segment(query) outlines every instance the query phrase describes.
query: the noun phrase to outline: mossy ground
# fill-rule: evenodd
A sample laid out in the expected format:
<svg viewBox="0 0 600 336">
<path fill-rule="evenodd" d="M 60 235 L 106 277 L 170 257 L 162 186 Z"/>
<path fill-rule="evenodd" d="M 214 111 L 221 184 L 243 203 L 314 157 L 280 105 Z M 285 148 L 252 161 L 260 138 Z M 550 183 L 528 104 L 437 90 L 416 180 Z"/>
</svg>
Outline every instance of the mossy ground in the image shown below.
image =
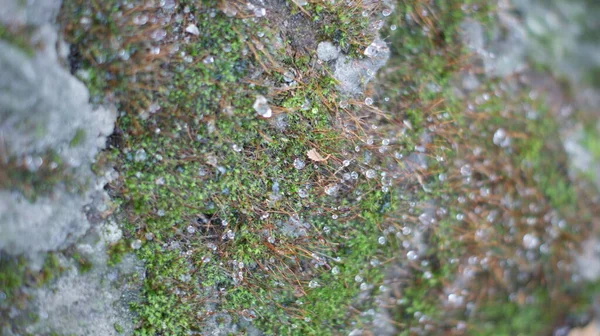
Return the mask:
<svg viewBox="0 0 600 336">
<path fill-rule="evenodd" d="M 126 219 L 127 236 L 147 268 L 142 302 L 132 307 L 139 316 L 137 335 L 200 333 L 211 325 L 238 325 L 239 335 L 254 327 L 272 335 L 329 335 L 370 327 L 369 309 L 376 308 L 374 297 L 382 297 L 398 333 L 464 332 L 459 321 L 465 321 L 471 333 L 489 334 L 489 327 L 502 326 L 506 334 L 534 334 L 544 331 L 562 311 L 548 313 L 539 307 L 564 297 L 567 271 L 555 267 L 585 231 L 596 205 L 588 205 L 566 176 L 564 156 L 554 137 L 556 126 L 545 114 L 541 101 L 497 91 L 498 83 L 491 82 L 465 98 L 452 91 L 456 76 L 468 66 L 468 57 L 458 40 L 458 25 L 466 15 L 487 21 L 491 10 L 478 1 L 401 1 L 382 34 L 391 43 L 392 57 L 378 83 L 368 91 L 380 109 L 339 93 L 329 70 L 291 36 L 279 40 L 278 28 L 269 17 L 254 19 L 252 12 L 237 2 L 182 1 L 170 10 L 112 1 L 92 2 L 65 1 L 61 21 L 78 61 L 73 63 L 99 102 L 104 97 L 117 104 L 122 112 L 108 152 L 121 176 L 110 188 Z M 353 6 L 314 4 L 300 8 L 289 2 L 277 5 L 284 14 L 306 17 L 318 38 L 335 41 L 356 58 L 374 36 L 366 30 L 385 8 L 357 1 Z M 260 118 L 251 107 L 258 93 L 267 96 L 274 115 L 269 119 Z M 532 234 L 546 242 L 544 252 L 523 249 L 523 236 Z M 448 306 L 449 290 L 466 276 L 473 278 L 457 291 L 464 304 Z M 507 149 L 491 142 L 495 130 L 503 127 L 514 142 Z M 417 231 L 424 236 L 417 260 L 406 256 L 413 250 Z M 306 152 L 315 149 L 328 160 L 312 163 Z M 114 263 L 128 247 L 121 243 L 111 249 Z M 393 265 L 409 272 L 401 278 L 389 275 Z M 199 36 L 183 32 L 189 24 L 197 25 Z M 533 120 L 524 113 L 523 104 L 538 112 Z M 360 293 L 370 293 L 370 300 L 357 300 Z M 429 206 L 438 211 L 423 218 Z M 427 168 L 414 162 L 426 157 Z M 531 317 L 540 323 L 524 323 Z M 490 305 L 503 315 L 487 310 Z M 296 168 L 299 159 L 305 166 Z"/>
</svg>

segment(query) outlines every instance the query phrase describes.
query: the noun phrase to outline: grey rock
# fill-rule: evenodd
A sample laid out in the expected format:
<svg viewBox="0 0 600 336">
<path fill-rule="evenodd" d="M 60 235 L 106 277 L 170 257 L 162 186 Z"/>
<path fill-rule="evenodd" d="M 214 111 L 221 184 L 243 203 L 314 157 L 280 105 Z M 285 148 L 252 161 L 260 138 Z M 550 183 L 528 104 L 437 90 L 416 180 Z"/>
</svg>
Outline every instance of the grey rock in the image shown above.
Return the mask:
<svg viewBox="0 0 600 336">
<path fill-rule="evenodd" d="M 42 44 L 42 48 L 32 57 L 4 41 L 0 41 L 0 100 L 0 136 L 9 156 L 22 157 L 39 157 L 49 150 L 59 154 L 65 164 L 74 170 L 74 180 L 85 188 L 82 194 L 67 190 L 61 183 L 49 194 L 38 197 L 34 203 L 11 191 L 0 191 L 0 249 L 15 255 L 26 253 L 31 256 L 44 252 L 64 248 L 86 232 L 90 227 L 82 208 L 90 202 L 93 195 L 101 191 L 104 181 L 96 177 L 90 170 L 90 166 L 99 150 L 103 148 L 107 138 L 112 132 L 117 113 L 112 109 L 102 108 L 93 109 L 89 102 L 88 90 L 62 66 L 56 47 L 58 39 L 55 28 L 49 25 L 42 25 L 34 35 Z M 78 134 L 85 134 L 77 146 L 71 146 L 71 140 Z"/>
<path fill-rule="evenodd" d="M 336 46 L 332 43 L 328 41 L 326 41 L 318 44 L 317 49 L 317 55 L 320 60 L 326 62 L 334 60 L 338 58 L 340 54 L 340 48 Z"/>
<path fill-rule="evenodd" d="M 40 25 L 54 22 L 61 6 L 62 0 L 28 0 L 24 1 L 6 0 L 0 0 L 0 22 L 13 25 Z"/>
</svg>

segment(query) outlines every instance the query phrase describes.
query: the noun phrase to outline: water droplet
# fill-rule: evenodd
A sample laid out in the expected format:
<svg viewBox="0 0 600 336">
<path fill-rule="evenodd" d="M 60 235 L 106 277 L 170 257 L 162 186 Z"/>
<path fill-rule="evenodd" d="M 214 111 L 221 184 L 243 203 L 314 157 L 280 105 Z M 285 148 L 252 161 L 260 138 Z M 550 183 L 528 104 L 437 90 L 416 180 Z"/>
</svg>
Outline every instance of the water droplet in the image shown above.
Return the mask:
<svg viewBox="0 0 600 336">
<path fill-rule="evenodd" d="M 472 169 L 470 165 L 468 163 L 460 168 L 460 171 L 461 175 L 466 176 L 471 176 L 472 172 Z"/>
<path fill-rule="evenodd" d="M 310 289 L 311 287 L 312 289 L 316 288 L 320 286 L 318 282 L 315 280 L 311 280 L 308 285 Z"/>
<path fill-rule="evenodd" d="M 294 168 L 296 168 L 298 170 L 303 170 L 301 169 L 305 168 L 305 161 L 299 158 L 296 158 L 293 163 Z"/>
<path fill-rule="evenodd" d="M 166 37 L 167 33 L 165 30 L 161 29 L 157 29 L 157 30 L 152 31 L 150 35 L 151 38 L 156 41 L 160 41 L 164 39 Z"/>
<path fill-rule="evenodd" d="M 257 95 L 255 101 L 253 105 L 254 110 L 262 117 L 265 118 L 270 118 L 272 115 L 272 111 L 270 107 L 266 98 L 267 97 L 265 97 L 261 95 Z"/>
<path fill-rule="evenodd" d="M 138 25 L 143 25 L 147 23 L 148 21 L 148 16 L 146 15 L 135 15 L 133 19 L 133 24 Z"/>
<path fill-rule="evenodd" d="M 222 240 L 233 240 L 235 237 L 235 233 L 231 230 L 229 230 L 222 236 Z"/>
<path fill-rule="evenodd" d="M 146 160 L 147 156 L 147 155 L 144 149 L 141 149 L 137 150 L 134 157 L 134 161 L 138 162 L 142 162 Z"/>
<path fill-rule="evenodd" d="M 332 196 L 336 195 L 339 190 L 339 185 L 335 184 L 334 184 L 327 186 L 324 191 L 327 195 Z"/>
<path fill-rule="evenodd" d="M 254 15 L 257 17 L 264 17 L 266 14 L 266 9 L 261 7 L 258 7 L 254 9 Z"/>
<path fill-rule="evenodd" d="M 197 26 L 193 24 L 191 24 L 187 26 L 185 30 L 186 32 L 191 34 L 197 36 L 201 33 L 200 32 Z"/>
<path fill-rule="evenodd" d="M 371 106 L 373 103 L 373 99 L 370 97 L 365 98 L 365 101 L 364 101 L 367 106 Z"/>
<path fill-rule="evenodd" d="M 298 195 L 300 198 L 304 198 L 308 197 L 308 192 L 304 189 L 298 189 Z"/>
<path fill-rule="evenodd" d="M 464 300 L 462 296 L 461 296 L 453 293 L 448 295 L 448 301 L 452 306 L 457 307 L 461 306 L 463 304 Z"/>
<path fill-rule="evenodd" d="M 527 249 L 535 249 L 540 245 L 540 241 L 538 237 L 533 234 L 528 233 L 523 236 L 523 246 Z"/>
<path fill-rule="evenodd" d="M 141 248 L 142 244 L 142 241 L 138 239 L 137 239 L 133 241 L 132 241 L 130 246 L 131 246 L 132 249 L 136 250 L 140 248 Z"/>
<path fill-rule="evenodd" d="M 510 144 L 510 138 L 507 134 L 505 130 L 501 128 L 500 128 L 494 133 L 493 138 L 493 143 L 498 146 L 503 147 L 508 147 Z"/>
<path fill-rule="evenodd" d="M 207 56 L 203 59 L 203 63 L 206 64 L 210 64 L 214 63 L 214 57 L 210 55 L 208 56 Z"/>
<path fill-rule="evenodd" d="M 414 260 L 418 259 L 418 255 L 415 251 L 411 250 L 407 252 L 407 258 L 411 261 L 416 261 Z"/>
<path fill-rule="evenodd" d="M 371 179 L 375 177 L 376 176 L 376 172 L 372 169 L 370 169 L 365 172 L 365 176 L 369 179 Z"/>
</svg>

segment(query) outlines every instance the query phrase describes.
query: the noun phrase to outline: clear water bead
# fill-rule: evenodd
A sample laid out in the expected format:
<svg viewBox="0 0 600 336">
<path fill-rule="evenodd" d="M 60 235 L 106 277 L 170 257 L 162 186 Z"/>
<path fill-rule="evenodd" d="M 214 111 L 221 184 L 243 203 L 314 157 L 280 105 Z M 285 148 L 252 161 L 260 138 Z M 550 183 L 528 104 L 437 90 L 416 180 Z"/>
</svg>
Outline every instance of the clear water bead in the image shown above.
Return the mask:
<svg viewBox="0 0 600 336">
<path fill-rule="evenodd" d="M 407 258 L 411 261 L 416 261 L 414 260 L 418 259 L 418 255 L 415 251 L 411 250 L 407 252 Z"/>
<path fill-rule="evenodd" d="M 266 16 L 266 9 L 261 7 L 256 7 L 253 12 L 256 17 L 262 17 Z"/>
<path fill-rule="evenodd" d="M 308 197 L 308 192 L 304 189 L 299 189 L 297 193 L 300 198 L 304 198 Z"/>
<path fill-rule="evenodd" d="M 131 242 L 131 248 L 135 250 L 140 249 L 142 245 L 142 241 L 138 239 L 137 239 Z"/>
<path fill-rule="evenodd" d="M 540 245 L 540 241 L 538 237 L 533 234 L 528 233 L 523 236 L 523 246 L 527 249 L 535 249 Z"/>
<path fill-rule="evenodd" d="M 337 184 L 333 184 L 326 187 L 325 190 L 324 190 L 327 195 L 332 196 L 336 195 L 339 189 L 339 187 Z"/>
<path fill-rule="evenodd" d="M 501 128 L 500 128 L 494 133 L 493 138 L 493 143 L 498 146 L 503 147 L 508 147 L 510 144 L 510 139 L 507 134 L 505 130 Z"/>
<path fill-rule="evenodd" d="M 214 57 L 210 55 L 208 56 L 203 59 L 203 63 L 206 64 L 210 64 L 214 63 Z"/>
<path fill-rule="evenodd" d="M 151 38 L 156 41 L 160 41 L 164 39 L 166 37 L 167 33 L 165 30 L 161 29 L 156 29 L 158 30 L 154 30 L 150 35 Z"/>
<path fill-rule="evenodd" d="M 201 33 L 200 32 L 198 28 L 195 24 L 191 24 L 187 26 L 185 30 L 186 32 L 191 34 L 197 36 Z"/>
<path fill-rule="evenodd" d="M 460 168 L 460 171 L 461 175 L 466 176 L 471 176 L 472 172 L 472 169 L 470 165 L 468 163 Z"/>
<path fill-rule="evenodd" d="M 296 168 L 297 170 L 301 170 L 306 167 L 305 161 L 299 158 L 296 158 L 293 163 L 294 168 Z"/>
<path fill-rule="evenodd" d="M 147 155 L 144 149 L 141 149 L 137 150 L 134 157 L 134 161 L 137 162 L 142 162 L 146 160 L 147 159 Z"/>
<path fill-rule="evenodd" d="M 265 118 L 270 118 L 272 115 L 272 111 L 270 107 L 266 98 L 267 97 L 265 97 L 261 95 L 257 95 L 255 101 L 253 105 L 254 110 L 262 117 Z"/>
</svg>

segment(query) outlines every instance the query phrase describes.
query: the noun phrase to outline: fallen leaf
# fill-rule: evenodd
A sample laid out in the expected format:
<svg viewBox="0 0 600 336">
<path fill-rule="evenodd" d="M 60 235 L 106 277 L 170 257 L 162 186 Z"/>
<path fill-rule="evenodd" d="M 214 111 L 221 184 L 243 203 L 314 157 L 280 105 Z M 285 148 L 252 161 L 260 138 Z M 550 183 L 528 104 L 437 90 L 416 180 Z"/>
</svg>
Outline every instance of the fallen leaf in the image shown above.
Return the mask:
<svg viewBox="0 0 600 336">
<path fill-rule="evenodd" d="M 307 152 L 307 157 L 313 161 L 318 162 L 328 161 L 326 160 L 329 158 L 329 154 L 326 159 L 319 153 L 318 153 L 316 149 L 312 149 Z"/>
</svg>

